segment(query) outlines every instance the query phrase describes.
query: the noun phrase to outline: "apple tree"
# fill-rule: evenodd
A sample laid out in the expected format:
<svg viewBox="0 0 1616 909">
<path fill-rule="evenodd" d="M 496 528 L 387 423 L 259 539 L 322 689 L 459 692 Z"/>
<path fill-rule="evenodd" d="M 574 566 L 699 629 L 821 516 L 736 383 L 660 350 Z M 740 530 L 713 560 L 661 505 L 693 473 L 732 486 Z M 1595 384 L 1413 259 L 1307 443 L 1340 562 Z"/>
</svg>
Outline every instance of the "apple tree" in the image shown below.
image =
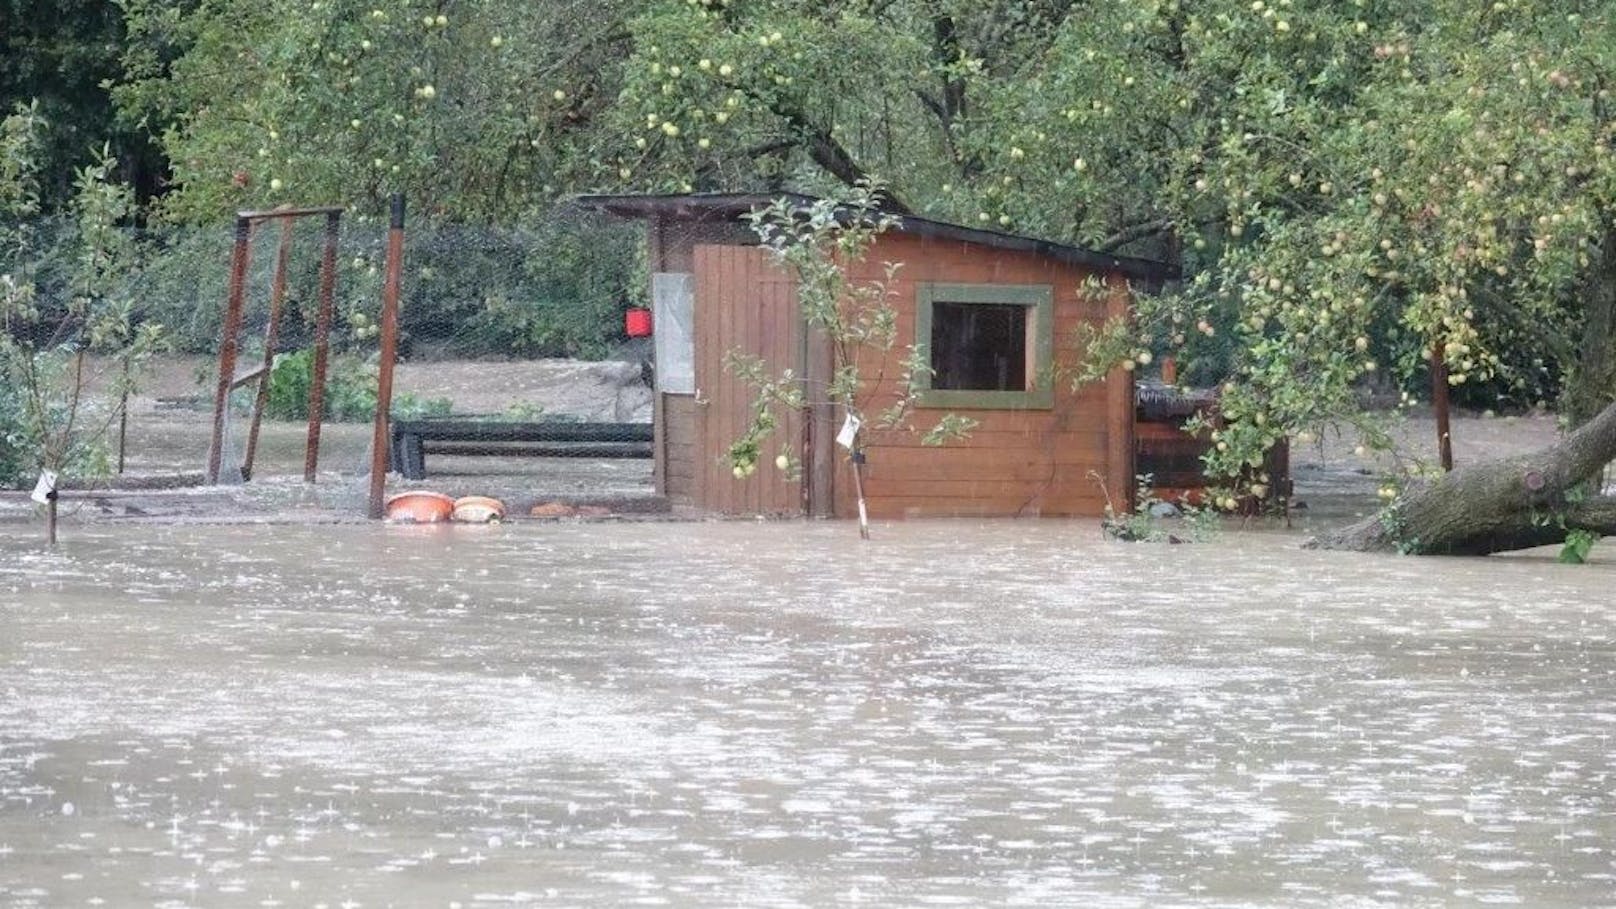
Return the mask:
<svg viewBox="0 0 1616 909">
<path fill-rule="evenodd" d="M 108 148 L 76 174 L 70 242 L 50 245 L 49 254 L 68 252 L 66 298 L 41 298 L 35 274 L 43 256 L 37 222 L 28 219 L 39 210 L 38 137 L 45 130 L 36 108 L 24 108 L 0 121 L 0 322 L 0 383 L 8 389 L 0 398 L 0 430 L 0 468 L 16 480 L 36 470 L 59 476 L 93 477 L 108 473 L 105 442 L 140 363 L 160 346 L 161 326 L 138 320 L 126 288 L 137 255 L 127 224 L 133 209 L 133 188 L 112 178 L 116 164 Z M 46 541 L 56 543 L 57 499 L 52 488 L 47 506 Z"/>
<path fill-rule="evenodd" d="M 1073 18 L 1071 44 L 1057 43 L 1066 65 L 1029 69 L 1002 101 L 1025 116 L 987 168 L 1002 180 L 971 185 L 982 218 L 1104 245 L 1145 242 L 1181 265 L 1187 279 L 1176 292 L 1140 301 L 1134 320 L 1093 341 L 1100 363 L 1142 362 L 1165 349 L 1194 363 L 1217 358 L 1207 376 L 1223 381 L 1222 418 L 1208 467 L 1232 478 L 1282 436 L 1304 436 L 1334 422 L 1354 424 L 1372 445 L 1388 444 L 1361 403 L 1361 389 L 1383 380 L 1417 388 L 1439 356 L 1455 389 L 1478 384 L 1528 403 L 1563 384 L 1566 412 L 1574 422 L 1600 416 L 1560 446 L 1517 462 L 1481 465 L 1429 483 L 1404 475 L 1386 490 L 1395 500 L 1385 515 L 1325 543 L 1416 552 L 1487 552 L 1607 531 L 1597 475 L 1616 452 L 1603 408 L 1611 401 L 1611 178 L 1608 41 L 1612 24 L 1604 4 L 1405 2 L 1320 5 L 1255 1 L 1106 6 L 1112 16 Z"/>
<path fill-rule="evenodd" d="M 459 221 L 504 221 L 545 206 L 597 169 L 588 141 L 578 138 L 614 99 L 616 61 L 628 52 L 621 0 L 530 5 L 426 0 L 230 0 L 193 6 L 148 0 L 125 0 L 131 40 L 125 51 L 126 78 L 116 94 L 124 112 L 161 128 L 176 187 L 162 201 L 168 216 L 180 220 L 211 218 L 236 207 L 270 206 L 294 199 L 332 200 L 379 211 L 388 192 L 400 190 L 427 202 L 426 214 L 446 214 Z"/>
</svg>

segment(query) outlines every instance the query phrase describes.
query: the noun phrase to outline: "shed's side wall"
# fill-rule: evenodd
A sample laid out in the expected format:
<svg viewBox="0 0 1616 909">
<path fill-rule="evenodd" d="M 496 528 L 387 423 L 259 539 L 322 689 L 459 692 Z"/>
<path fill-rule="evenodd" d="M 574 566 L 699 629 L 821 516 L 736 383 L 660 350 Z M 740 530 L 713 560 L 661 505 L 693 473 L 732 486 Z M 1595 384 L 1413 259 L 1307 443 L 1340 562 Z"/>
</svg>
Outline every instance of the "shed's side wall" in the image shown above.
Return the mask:
<svg viewBox="0 0 1616 909">
<path fill-rule="evenodd" d="M 697 408 L 695 395 L 657 392 L 654 397 L 654 479 L 657 493 L 678 504 L 693 504 L 696 496 L 697 428 Z M 648 261 L 652 272 L 695 273 L 695 248 L 697 243 L 747 244 L 756 242 L 756 236 L 747 225 L 724 221 L 708 222 L 657 218 L 648 220 Z"/>
<path fill-rule="evenodd" d="M 1073 391 L 1069 379 L 1056 378 L 1051 410 L 953 410 L 980 421 L 968 438 L 937 447 L 922 446 L 920 436 L 949 410 L 919 409 L 913 417 L 919 433 L 886 432 L 873 435 L 865 479 L 870 512 L 877 517 L 1052 515 L 1100 515 L 1107 501 L 1097 478 L 1102 478 L 1120 505 L 1132 487 L 1132 375 L 1119 369 L 1105 381 Z M 915 342 L 917 285 L 923 282 L 1050 285 L 1054 296 L 1054 358 L 1057 371 L 1075 369 L 1082 354 L 1076 339 L 1079 328 L 1126 312 L 1126 287 L 1117 279 L 1108 298 L 1092 299 L 1081 293 L 1087 271 L 1032 254 L 1004 251 L 976 245 L 888 234 L 855 273 L 863 280 L 880 280 L 884 261 L 904 263 L 891 289 L 898 316 L 898 348 L 890 356 L 883 381 L 874 381 L 881 367 L 868 357 L 862 367 L 870 397 L 865 412 L 876 413 L 897 399 L 902 349 Z M 836 514 L 849 517 L 856 512 L 850 474 L 839 449 L 834 483 Z"/>
<path fill-rule="evenodd" d="M 660 449 L 663 488 L 661 492 L 675 502 L 690 503 L 694 494 L 696 445 L 696 404 L 694 395 L 668 394 L 662 396 L 662 409 L 660 420 L 663 430 L 663 443 Z"/>
</svg>

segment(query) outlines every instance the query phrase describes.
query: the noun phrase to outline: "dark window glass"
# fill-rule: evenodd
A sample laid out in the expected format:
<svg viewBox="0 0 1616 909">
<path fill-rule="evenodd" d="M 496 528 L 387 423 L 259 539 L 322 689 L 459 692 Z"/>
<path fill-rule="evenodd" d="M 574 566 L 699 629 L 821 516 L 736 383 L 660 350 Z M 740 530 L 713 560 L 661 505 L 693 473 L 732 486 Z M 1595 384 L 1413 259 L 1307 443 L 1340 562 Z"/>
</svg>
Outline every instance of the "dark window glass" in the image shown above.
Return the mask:
<svg viewBox="0 0 1616 909">
<path fill-rule="evenodd" d="M 932 388 L 953 390 L 1028 391 L 1027 344 L 1027 321 L 1030 307 L 1024 305 L 939 302 L 932 303 L 932 326 L 930 342 L 930 364 L 933 370 Z"/>
</svg>

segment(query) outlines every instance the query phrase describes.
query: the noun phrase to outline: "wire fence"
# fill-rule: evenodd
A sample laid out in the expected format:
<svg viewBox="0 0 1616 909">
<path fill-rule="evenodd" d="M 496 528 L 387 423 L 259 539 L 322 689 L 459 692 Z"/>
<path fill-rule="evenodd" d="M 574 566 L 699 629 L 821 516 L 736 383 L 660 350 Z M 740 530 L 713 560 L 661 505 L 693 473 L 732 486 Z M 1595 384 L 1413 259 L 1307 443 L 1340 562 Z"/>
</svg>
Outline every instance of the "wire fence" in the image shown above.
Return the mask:
<svg viewBox="0 0 1616 909">
<path fill-rule="evenodd" d="M 394 425 L 391 488 L 430 487 L 537 499 L 639 494 L 650 491 L 650 341 L 626 336 L 624 313 L 640 305 L 647 286 L 638 228 L 563 207 L 514 229 L 435 224 L 408 224 L 401 273 L 399 346 L 391 409 Z M 112 484 L 195 482 L 205 473 L 216 428 L 213 409 L 235 237 L 230 225 L 127 230 L 128 259 L 107 281 L 105 295 L 117 299 L 132 326 L 161 325 L 164 349 L 137 372 L 129 399 L 88 398 L 108 419 L 103 464 Z M 324 217 L 255 220 L 247 242 L 238 348 L 222 432 L 220 479 L 272 483 L 303 479 L 327 248 Z M 341 483 L 367 474 L 379 367 L 379 315 L 386 264 L 387 227 L 375 219 L 342 217 L 331 262 L 330 329 L 317 465 L 320 483 Z M 50 335 L 72 319 L 82 249 L 74 224 L 45 219 L 11 227 L 26 240 L 0 250 L 0 272 L 31 284 L 34 319 L 6 321 L 14 349 L 50 350 L 62 340 Z M 91 389 L 112 389 L 123 365 L 90 345 L 84 374 Z M 24 466 L 5 482 L 26 480 L 26 441 L 11 433 L 12 460 Z M 0 393 L 0 418 L 10 405 Z"/>
</svg>

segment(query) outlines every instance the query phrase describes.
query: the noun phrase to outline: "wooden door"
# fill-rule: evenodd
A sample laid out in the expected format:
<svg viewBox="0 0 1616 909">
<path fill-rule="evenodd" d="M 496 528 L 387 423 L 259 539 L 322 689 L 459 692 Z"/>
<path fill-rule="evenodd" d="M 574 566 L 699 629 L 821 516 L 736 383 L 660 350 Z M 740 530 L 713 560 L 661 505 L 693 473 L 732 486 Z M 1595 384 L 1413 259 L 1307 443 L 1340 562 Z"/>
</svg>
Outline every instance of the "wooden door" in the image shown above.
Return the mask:
<svg viewBox="0 0 1616 909">
<path fill-rule="evenodd" d="M 694 254 L 695 293 L 694 320 L 695 341 L 696 427 L 695 501 L 702 509 L 725 514 L 803 514 L 803 421 L 798 413 L 774 409 L 780 424 L 762 442 L 756 471 L 747 478 L 737 479 L 724 456 L 751 424 L 758 390 L 727 367 L 730 354 L 760 357 L 776 379 L 788 368 L 799 381 L 803 374 L 803 331 L 794 285 L 787 275 L 773 264 L 770 252 L 758 247 L 697 245 Z M 776 457 L 784 452 L 799 469 L 787 472 L 776 467 Z"/>
</svg>

